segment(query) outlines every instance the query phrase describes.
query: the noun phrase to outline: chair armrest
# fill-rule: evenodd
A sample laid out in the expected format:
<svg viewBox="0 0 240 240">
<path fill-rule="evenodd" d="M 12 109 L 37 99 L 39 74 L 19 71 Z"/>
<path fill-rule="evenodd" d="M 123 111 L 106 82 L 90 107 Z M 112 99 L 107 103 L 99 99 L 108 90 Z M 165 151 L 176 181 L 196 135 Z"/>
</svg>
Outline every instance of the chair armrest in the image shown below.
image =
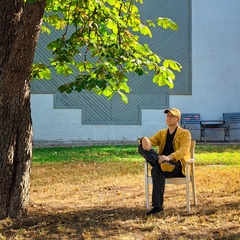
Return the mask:
<svg viewBox="0 0 240 240">
<path fill-rule="evenodd" d="M 195 158 L 192 158 L 186 161 L 186 164 L 190 164 L 195 162 Z"/>
</svg>

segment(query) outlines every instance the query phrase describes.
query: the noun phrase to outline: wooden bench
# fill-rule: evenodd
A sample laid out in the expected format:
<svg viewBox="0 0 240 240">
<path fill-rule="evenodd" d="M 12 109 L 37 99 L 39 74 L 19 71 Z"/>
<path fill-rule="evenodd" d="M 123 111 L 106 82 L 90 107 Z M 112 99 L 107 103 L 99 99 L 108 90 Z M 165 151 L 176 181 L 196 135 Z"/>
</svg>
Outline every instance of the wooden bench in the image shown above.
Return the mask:
<svg viewBox="0 0 240 240">
<path fill-rule="evenodd" d="M 221 120 L 208 120 L 202 121 L 200 122 L 201 128 L 201 136 L 200 141 L 202 141 L 202 138 L 205 138 L 205 130 L 208 129 L 223 129 L 224 131 L 224 142 L 228 138 L 229 141 L 231 141 L 230 134 L 230 130 L 240 129 L 240 127 L 234 127 L 235 124 L 239 124 L 240 122 L 240 112 L 235 112 L 231 113 L 223 113 L 223 119 Z M 205 141 L 206 143 L 206 138 Z"/>
<path fill-rule="evenodd" d="M 231 141 L 230 136 L 230 130 L 235 130 L 240 129 L 240 126 L 237 126 L 235 125 L 240 123 L 240 112 L 233 112 L 231 113 L 223 113 L 223 118 L 224 122 L 228 124 L 229 126 L 228 130 L 224 133 L 226 134 L 225 138 L 228 137 L 229 139 L 229 141 Z"/>
<path fill-rule="evenodd" d="M 201 133 L 200 140 L 201 142 L 203 138 L 204 139 L 206 143 L 205 132 L 205 130 L 210 129 L 223 129 L 224 131 L 224 141 L 226 141 L 226 138 L 229 137 L 229 131 L 230 125 L 229 123 L 224 121 L 225 120 L 203 120 L 200 122 L 201 128 Z"/>
<path fill-rule="evenodd" d="M 231 141 L 230 136 L 230 130 L 233 130 L 240 129 L 240 126 L 235 125 L 240 123 L 240 112 L 234 112 L 232 113 L 223 113 L 223 119 L 221 120 L 201 120 L 200 115 L 199 113 L 183 113 L 181 116 L 181 124 L 183 128 L 190 130 L 200 130 L 200 141 L 205 140 L 206 143 L 205 133 L 207 129 L 223 129 L 224 131 L 224 142 L 228 138 L 229 141 Z"/>
</svg>

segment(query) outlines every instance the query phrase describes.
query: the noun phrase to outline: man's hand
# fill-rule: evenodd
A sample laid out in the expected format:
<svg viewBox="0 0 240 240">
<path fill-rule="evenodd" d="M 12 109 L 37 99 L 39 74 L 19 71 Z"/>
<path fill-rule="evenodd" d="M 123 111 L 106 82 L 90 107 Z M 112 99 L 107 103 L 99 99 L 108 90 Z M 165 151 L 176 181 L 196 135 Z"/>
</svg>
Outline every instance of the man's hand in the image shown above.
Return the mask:
<svg viewBox="0 0 240 240">
<path fill-rule="evenodd" d="M 164 155 L 160 155 L 158 159 L 158 163 L 160 164 L 164 161 L 169 161 L 174 160 L 174 157 L 171 155 L 166 156 Z"/>
<path fill-rule="evenodd" d="M 152 147 L 150 140 L 146 137 L 143 137 L 142 140 L 142 145 L 143 149 L 149 151 Z"/>
</svg>

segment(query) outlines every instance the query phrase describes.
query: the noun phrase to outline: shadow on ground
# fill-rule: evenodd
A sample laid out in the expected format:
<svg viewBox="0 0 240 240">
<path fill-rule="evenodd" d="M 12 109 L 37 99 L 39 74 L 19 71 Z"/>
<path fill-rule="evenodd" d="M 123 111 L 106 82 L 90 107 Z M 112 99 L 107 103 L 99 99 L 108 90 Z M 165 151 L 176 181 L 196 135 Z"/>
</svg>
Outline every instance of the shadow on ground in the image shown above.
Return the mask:
<svg viewBox="0 0 240 240">
<path fill-rule="evenodd" d="M 178 209 L 170 208 L 163 212 L 152 217 L 147 217 L 146 212 L 144 208 L 126 208 L 117 207 L 114 209 L 107 209 L 105 206 L 82 210 L 70 210 L 62 208 L 51 210 L 42 206 L 33 206 L 28 217 L 18 221 L 5 220 L 5 228 L 1 230 L 2 235 L 9 239 L 37 239 L 41 240 L 52 239 L 139 239 L 221 239 L 236 240 L 240 239 L 239 223 L 236 222 L 236 225 L 221 227 L 216 226 L 209 228 L 206 226 L 215 221 L 214 218 L 218 213 L 218 208 L 210 207 L 202 209 L 198 206 L 191 214 L 185 213 L 185 207 Z M 239 211 L 239 204 L 233 202 L 233 204 L 218 206 L 226 209 L 229 208 Z M 167 224 L 171 224 L 170 230 Z"/>
</svg>

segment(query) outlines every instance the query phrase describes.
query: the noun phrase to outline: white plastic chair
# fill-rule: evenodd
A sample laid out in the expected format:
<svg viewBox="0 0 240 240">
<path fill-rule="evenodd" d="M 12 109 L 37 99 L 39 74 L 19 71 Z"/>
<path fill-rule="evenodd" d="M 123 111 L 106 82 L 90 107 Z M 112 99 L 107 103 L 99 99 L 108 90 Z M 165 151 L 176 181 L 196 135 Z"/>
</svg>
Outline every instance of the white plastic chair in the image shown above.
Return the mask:
<svg viewBox="0 0 240 240">
<path fill-rule="evenodd" d="M 195 158 L 195 149 L 196 141 L 192 140 L 191 143 L 191 159 L 189 159 L 186 163 L 186 175 L 185 177 L 171 178 L 166 178 L 166 184 L 184 184 L 186 187 L 186 208 L 187 212 L 190 212 L 190 184 L 192 184 L 192 185 L 193 205 L 197 205 L 196 190 L 194 166 Z M 146 160 L 144 163 L 145 188 L 146 200 L 146 207 L 148 211 L 150 209 L 149 196 L 149 184 L 152 184 L 152 178 L 149 174 L 148 164 Z"/>
</svg>

